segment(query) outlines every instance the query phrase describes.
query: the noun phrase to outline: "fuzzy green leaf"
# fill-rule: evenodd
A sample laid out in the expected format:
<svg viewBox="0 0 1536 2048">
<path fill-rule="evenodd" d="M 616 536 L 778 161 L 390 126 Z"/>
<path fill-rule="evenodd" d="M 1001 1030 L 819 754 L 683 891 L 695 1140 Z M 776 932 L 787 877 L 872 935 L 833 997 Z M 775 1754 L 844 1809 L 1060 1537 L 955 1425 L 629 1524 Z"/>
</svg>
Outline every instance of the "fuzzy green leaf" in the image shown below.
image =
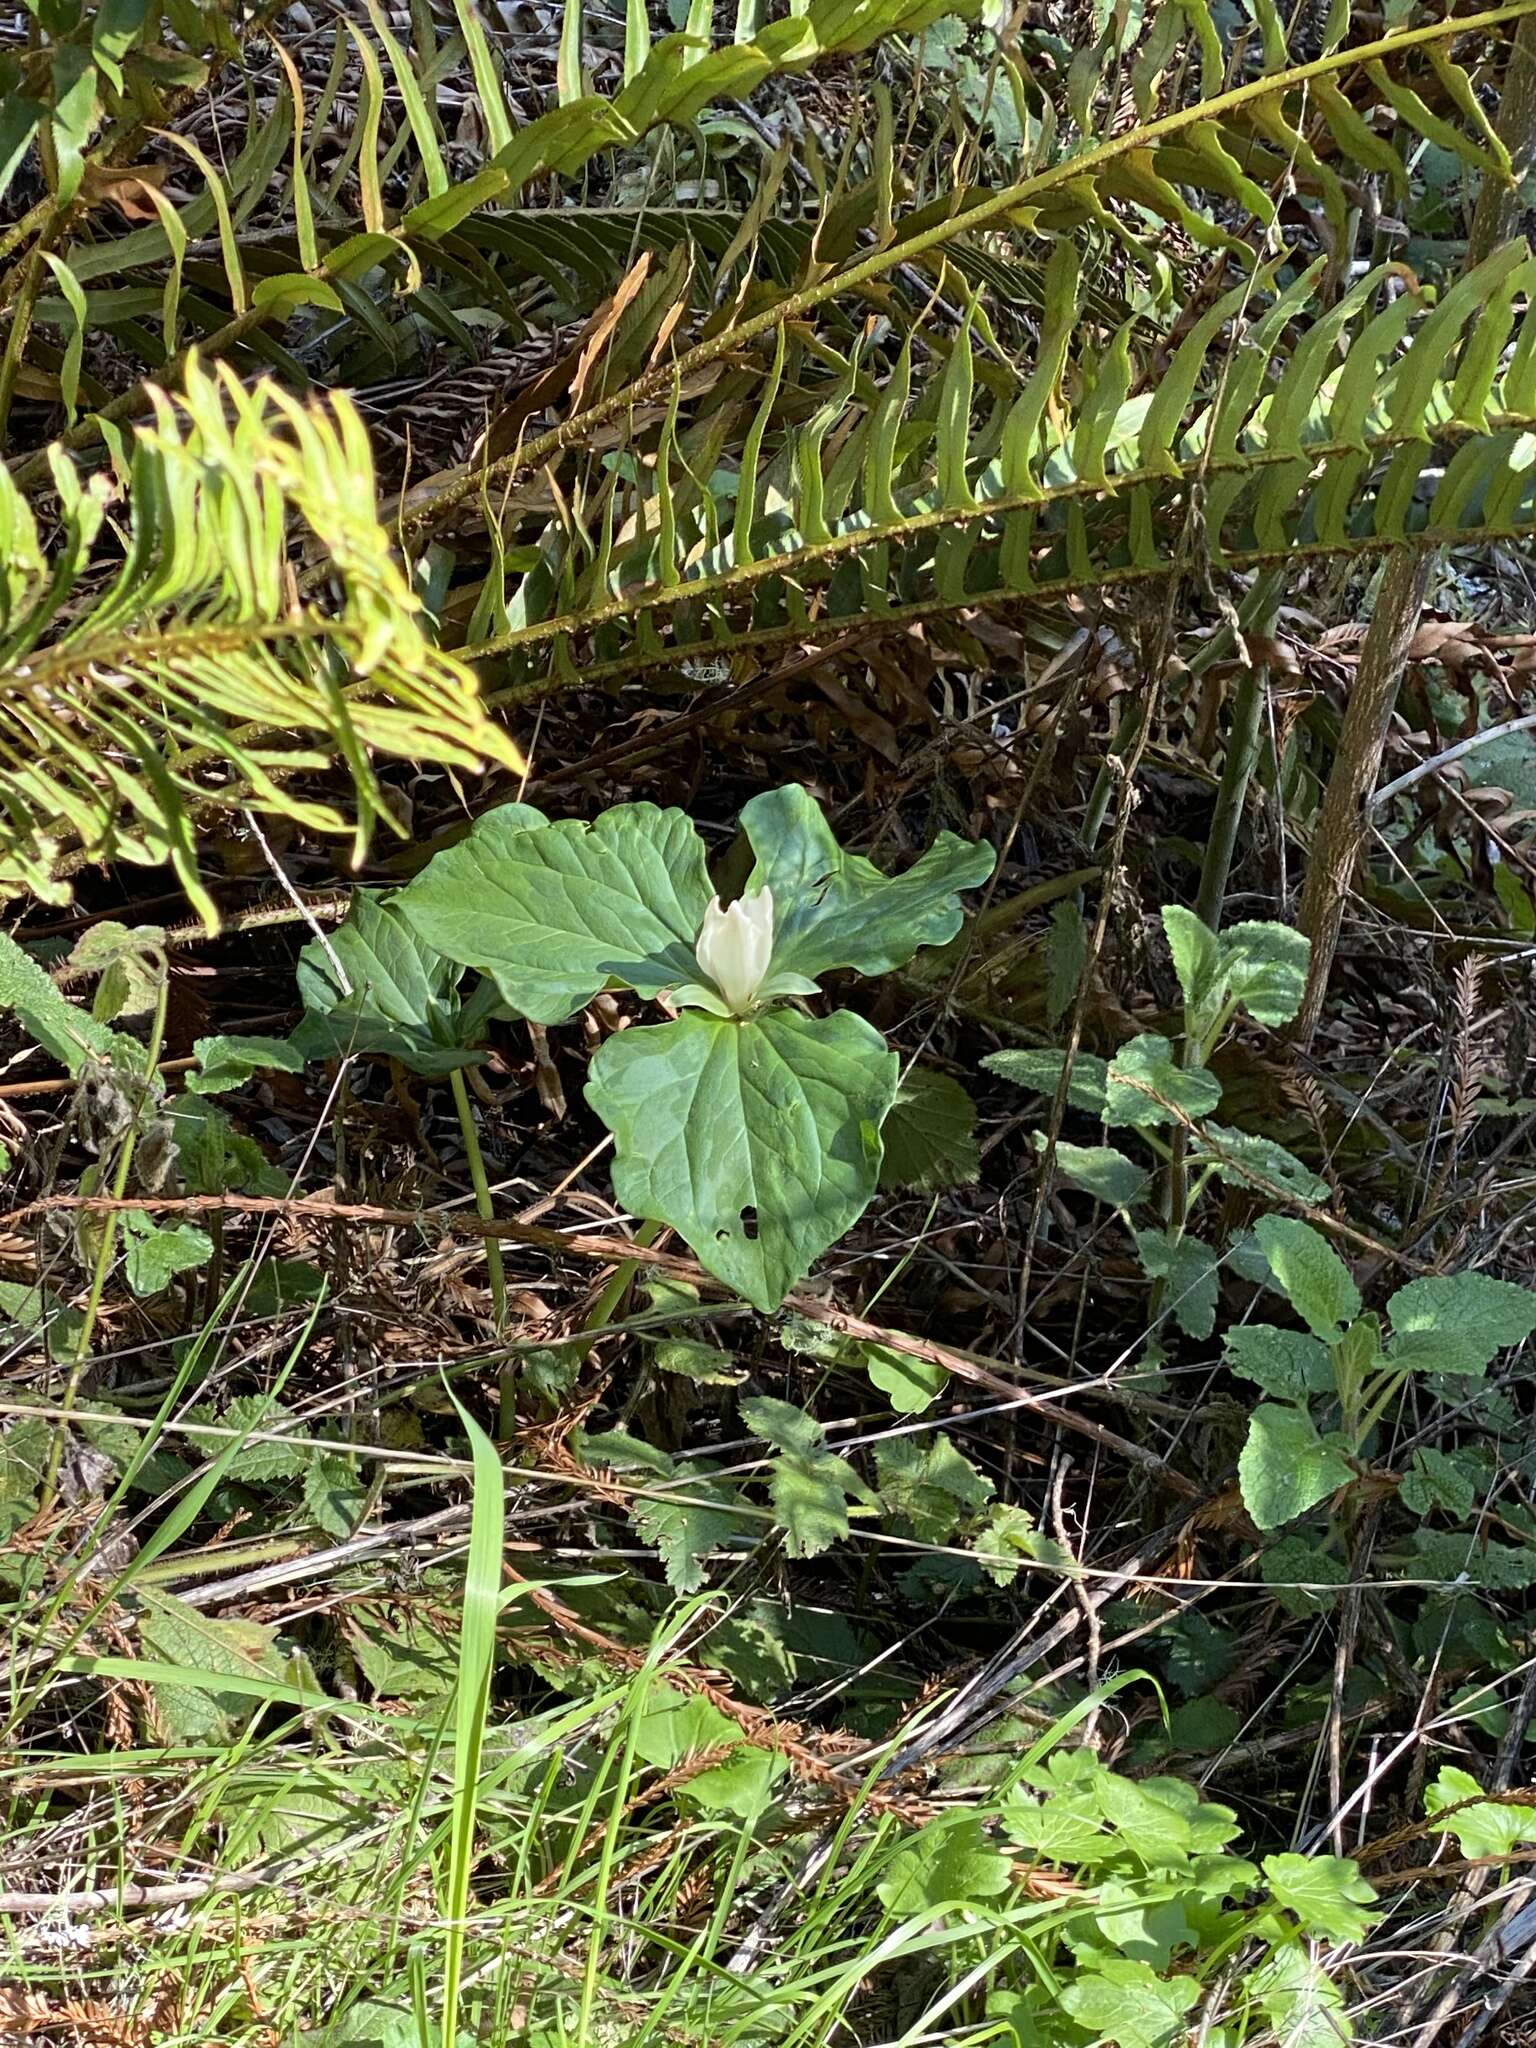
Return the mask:
<svg viewBox="0 0 1536 2048">
<path fill-rule="evenodd" d="M 1302 1403 L 1309 1394 L 1333 1391 L 1334 1373 L 1327 1346 L 1308 1333 L 1265 1324 L 1248 1324 L 1227 1329 L 1223 1340 L 1226 1359 L 1234 1371 L 1257 1384 L 1266 1394 Z"/>
<path fill-rule="evenodd" d="M 176 1275 L 203 1267 L 212 1256 L 213 1242 L 207 1233 L 187 1223 L 164 1228 L 154 1226 L 143 1212 L 127 1211 L 121 1218 L 124 1247 L 124 1271 L 134 1293 L 142 1297 L 160 1293 Z"/>
<path fill-rule="evenodd" d="M 1417 1369 L 1471 1374 L 1482 1371 L 1502 1349 L 1525 1341 L 1536 1329 L 1536 1292 L 1474 1272 L 1448 1276 L 1429 1276 L 1413 1280 L 1393 1294 L 1387 1306 L 1394 1334 L 1391 1356 L 1394 1364 L 1412 1365 Z"/>
<path fill-rule="evenodd" d="M 1210 1000 L 1218 975 L 1219 951 L 1217 937 L 1202 919 L 1182 905 L 1166 905 L 1160 913 L 1186 1009 L 1193 1016 Z"/>
<path fill-rule="evenodd" d="M 1207 1119 L 1199 1130 L 1190 1134 L 1190 1158 L 1197 1166 L 1209 1166 L 1213 1178 L 1230 1184 L 1278 1187 L 1302 1200 L 1316 1205 L 1327 1201 L 1331 1192 L 1328 1183 L 1297 1159 L 1289 1150 L 1270 1139 L 1224 1126 Z"/>
<path fill-rule="evenodd" d="M 240 1088 L 260 1073 L 271 1071 L 294 1073 L 302 1071 L 306 1056 L 293 1041 L 267 1037 L 218 1034 L 197 1039 L 193 1044 L 198 1066 L 185 1077 L 185 1087 L 194 1094 L 212 1095 Z"/>
<path fill-rule="evenodd" d="M 1221 1097 L 1220 1083 L 1205 1067 L 1181 1067 L 1168 1039 L 1155 1034 L 1141 1034 L 1122 1047 L 1108 1068 L 1104 1121 L 1111 1125 L 1152 1126 L 1178 1120 L 1176 1111 L 1197 1119 L 1216 1109 Z"/>
<path fill-rule="evenodd" d="M 1320 1437 L 1307 1412 L 1294 1408 L 1265 1402 L 1254 1411 L 1239 1462 L 1239 1479 L 1243 1501 L 1256 1526 L 1265 1532 L 1292 1520 L 1351 1480 L 1352 1470 L 1340 1450 Z"/>
<path fill-rule="evenodd" d="M 195 1684 L 156 1684 L 154 1689 L 160 1715 L 172 1735 L 190 1740 L 223 1740 L 259 1710 L 259 1699 L 250 1693 L 220 1691 L 219 1676 L 285 1681 L 292 1675 L 270 1629 L 247 1620 L 210 1618 L 177 1597 L 141 1584 L 137 1590 L 143 1607 L 138 1629 L 144 1652 L 153 1660 L 180 1666 L 196 1678 Z"/>
<path fill-rule="evenodd" d="M 1054 1096 L 1066 1058 L 1061 1052 L 1025 1048 L 1011 1048 L 985 1057 L 981 1065 L 1033 1093 Z M 1072 1106 L 1101 1117 L 1105 1114 L 1109 1064 L 1096 1056 L 1081 1053 L 1074 1059 L 1067 1097 Z"/>
<path fill-rule="evenodd" d="M 1352 1321 L 1361 1311 L 1361 1297 L 1349 1270 L 1325 1238 L 1310 1226 L 1294 1218 L 1267 1216 L 1259 1219 L 1255 1232 L 1275 1280 L 1312 1332 L 1327 1344 L 1338 1340 L 1341 1325 Z"/>
<path fill-rule="evenodd" d="M 613 1177 L 616 1195 L 632 1212 L 676 1227 L 706 1267 L 760 1309 L 771 1311 L 861 1214 L 876 1191 L 881 1157 L 879 1129 L 895 1095 L 899 1062 L 875 1028 L 848 1011 L 816 1019 L 776 1009 L 750 1021 L 716 1018 L 691 1010 L 667 1025 L 630 1029 L 609 1038 L 590 1067 L 586 1098 L 616 1137 Z"/>
<path fill-rule="evenodd" d="M 887 1511 L 919 1541 L 938 1544 L 949 1541 L 964 1511 L 984 1508 L 993 1491 L 992 1484 L 945 1435 L 935 1435 L 924 1439 L 910 1436 L 892 1437 L 876 1444 L 874 1454 L 880 1497 Z"/>
<path fill-rule="evenodd" d="M 1142 1200 L 1150 1185 L 1148 1173 L 1124 1154 L 1111 1146 L 1079 1146 L 1059 1139 L 1055 1149 L 1055 1160 L 1061 1172 L 1076 1187 L 1112 1207 L 1129 1210 Z"/>
<path fill-rule="evenodd" d="M 1188 1335 L 1200 1339 L 1208 1338 L 1214 1329 L 1219 1293 L 1219 1268 L 1215 1253 L 1205 1243 L 1185 1235 L 1172 1242 L 1163 1230 L 1147 1229 L 1134 1232 L 1139 1259 L 1148 1277 L 1165 1283 L 1165 1305 L 1177 1326 Z"/>
<path fill-rule="evenodd" d="M 1305 936 L 1279 923 L 1264 921 L 1238 924 L 1227 929 L 1220 937 L 1219 975 L 1229 997 L 1237 999 L 1259 1023 L 1275 1028 L 1293 1019 L 1304 995 L 1311 947 Z"/>
</svg>

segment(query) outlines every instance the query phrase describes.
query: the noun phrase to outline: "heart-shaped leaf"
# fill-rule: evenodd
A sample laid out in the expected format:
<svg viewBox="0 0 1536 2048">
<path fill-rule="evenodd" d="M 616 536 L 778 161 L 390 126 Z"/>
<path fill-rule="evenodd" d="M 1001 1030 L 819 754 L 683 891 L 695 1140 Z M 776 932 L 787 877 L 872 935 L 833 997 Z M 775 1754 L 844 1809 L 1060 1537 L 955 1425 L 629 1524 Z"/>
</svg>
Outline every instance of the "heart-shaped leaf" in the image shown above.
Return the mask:
<svg viewBox="0 0 1536 2048">
<path fill-rule="evenodd" d="M 438 1076 L 480 1060 L 476 1048 L 499 998 L 493 984 L 480 983 L 466 1004 L 458 994 L 464 968 L 425 942 L 392 902 L 359 892 L 345 921 L 324 944 L 314 940 L 301 951 L 296 976 L 306 1012 L 290 1043 L 308 1059 L 359 1053 L 388 1055 L 418 1074 Z"/>
<path fill-rule="evenodd" d="M 476 968 L 495 982 L 507 1007 L 543 1025 L 564 1023 L 612 981 L 653 997 L 666 988 L 699 978 L 693 945 L 711 896 L 703 843 L 685 813 L 642 803 L 612 807 L 590 825 L 574 821 L 550 823 L 529 806 L 508 805 L 481 816 L 463 842 L 441 851 L 395 901 L 418 938 L 449 959 Z"/>
<path fill-rule="evenodd" d="M 670 1024 L 626 1030 L 610 1038 L 592 1063 L 586 1097 L 616 1137 L 613 1184 L 618 1199 L 635 1213 L 676 1227 L 706 1267 L 760 1309 L 773 1310 L 825 1249 L 853 1224 L 875 1193 L 881 1160 L 880 1126 L 895 1096 L 899 1061 L 873 1026 L 848 1011 L 817 1019 L 780 1009 L 746 1022 L 689 1011 Z"/>
<path fill-rule="evenodd" d="M 869 861 L 840 849 L 818 804 L 801 785 L 789 785 L 753 798 L 742 811 L 740 820 L 757 858 L 747 891 L 771 887 L 778 917 L 772 968 L 813 978 L 834 968 L 851 968 L 869 976 L 885 973 L 907 962 L 921 947 L 942 945 L 957 934 L 963 915 L 957 892 L 982 884 L 992 872 L 996 856 L 990 847 L 943 833 L 917 863 L 897 878 L 887 877 Z"/>
</svg>

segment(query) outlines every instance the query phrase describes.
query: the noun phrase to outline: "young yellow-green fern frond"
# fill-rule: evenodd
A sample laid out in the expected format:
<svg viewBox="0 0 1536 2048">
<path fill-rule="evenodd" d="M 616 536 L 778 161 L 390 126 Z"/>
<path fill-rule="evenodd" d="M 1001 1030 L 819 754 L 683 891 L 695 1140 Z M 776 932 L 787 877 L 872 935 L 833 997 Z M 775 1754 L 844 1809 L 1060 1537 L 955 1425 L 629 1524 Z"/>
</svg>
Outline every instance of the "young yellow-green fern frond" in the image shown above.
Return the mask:
<svg viewBox="0 0 1536 2048">
<path fill-rule="evenodd" d="M 248 392 L 230 370 L 191 363 L 181 397 L 154 394 L 154 419 L 114 444 L 114 470 L 84 479 L 59 449 L 49 458 L 61 510 L 59 540 L 45 551 L 29 506 L 0 470 L 0 892 L 68 901 L 71 874 L 91 860 L 169 861 L 211 930 L 218 918 L 195 865 L 193 819 L 219 812 L 284 815 L 326 834 L 351 832 L 360 859 L 375 818 L 388 818 L 372 766 L 375 753 L 475 770 L 491 762 L 520 770 L 520 752 L 482 708 L 472 672 L 434 644 L 377 515 L 372 459 L 360 418 L 340 394 L 300 403 L 264 379 Z M 310 601 L 299 601 L 290 550 L 296 545 L 330 572 Z M 351 817 L 316 785 L 340 766 L 352 783 Z"/>
</svg>

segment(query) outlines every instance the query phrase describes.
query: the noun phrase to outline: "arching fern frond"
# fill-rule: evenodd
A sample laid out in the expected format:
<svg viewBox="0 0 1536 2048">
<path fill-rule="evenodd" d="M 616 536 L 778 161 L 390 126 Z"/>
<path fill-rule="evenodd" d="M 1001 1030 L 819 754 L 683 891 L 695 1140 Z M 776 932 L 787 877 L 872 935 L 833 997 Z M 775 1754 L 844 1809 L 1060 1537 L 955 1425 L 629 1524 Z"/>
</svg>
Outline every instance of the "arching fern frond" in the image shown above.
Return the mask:
<svg viewBox="0 0 1536 2048">
<path fill-rule="evenodd" d="M 360 857 L 374 819 L 388 818 L 371 761 L 376 752 L 474 770 L 491 761 L 520 769 L 519 751 L 481 707 L 472 673 L 434 644 L 377 515 L 371 455 L 360 418 L 342 395 L 300 403 L 265 379 L 248 392 L 225 366 L 208 373 L 193 362 L 178 400 L 156 392 L 153 420 L 114 445 L 115 471 L 84 478 L 58 448 L 49 452 L 61 530 L 46 550 L 31 509 L 0 470 L 0 891 L 67 901 L 73 871 L 90 860 L 169 861 L 211 929 L 217 914 L 196 870 L 193 817 L 246 810 L 290 817 L 321 833 L 352 833 Z M 301 604 L 290 558 L 291 537 L 328 568 L 323 587 Z M 341 766 L 351 779 L 355 817 L 303 782 Z"/>
<path fill-rule="evenodd" d="M 1346 552 L 1420 536 L 1515 535 L 1536 526 L 1536 263 L 1522 241 L 1505 246 L 1436 301 L 1392 265 L 1367 275 L 1326 312 L 1315 307 L 1321 263 L 1276 291 L 1275 265 L 1210 308 L 1167 359 L 1137 374 L 1122 330 L 1092 354 L 1081 344 L 1075 259 L 1064 245 L 1050 265 L 1049 308 L 1034 369 L 1009 400 L 980 404 L 969 322 L 954 339 L 945 368 L 913 405 L 910 339 L 879 385 L 852 360 L 840 388 L 765 461 L 760 453 L 777 410 L 783 351 L 778 352 L 734 478 L 716 470 L 706 491 L 668 413 L 652 461 L 612 480 L 586 515 L 586 548 L 559 547 L 523 580 L 506 611 L 507 630 L 472 653 L 506 659 L 512 697 L 534 695 L 553 678 L 731 652 L 783 634 L 1141 580 L 1179 570 L 1241 569 L 1302 553 Z"/>
</svg>

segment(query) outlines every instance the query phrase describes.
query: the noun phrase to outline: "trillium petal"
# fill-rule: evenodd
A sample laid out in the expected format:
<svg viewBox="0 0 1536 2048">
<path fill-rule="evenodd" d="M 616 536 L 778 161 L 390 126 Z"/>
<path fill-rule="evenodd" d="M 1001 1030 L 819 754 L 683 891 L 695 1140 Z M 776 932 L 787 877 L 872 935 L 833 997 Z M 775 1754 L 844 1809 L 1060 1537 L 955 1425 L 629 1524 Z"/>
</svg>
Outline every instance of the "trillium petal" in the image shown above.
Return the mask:
<svg viewBox="0 0 1536 2048">
<path fill-rule="evenodd" d="M 698 966 L 718 991 L 734 1014 L 749 1014 L 768 971 L 773 949 L 773 897 L 766 887 L 754 895 L 723 907 L 715 896 L 706 908 L 696 944 Z"/>
</svg>

